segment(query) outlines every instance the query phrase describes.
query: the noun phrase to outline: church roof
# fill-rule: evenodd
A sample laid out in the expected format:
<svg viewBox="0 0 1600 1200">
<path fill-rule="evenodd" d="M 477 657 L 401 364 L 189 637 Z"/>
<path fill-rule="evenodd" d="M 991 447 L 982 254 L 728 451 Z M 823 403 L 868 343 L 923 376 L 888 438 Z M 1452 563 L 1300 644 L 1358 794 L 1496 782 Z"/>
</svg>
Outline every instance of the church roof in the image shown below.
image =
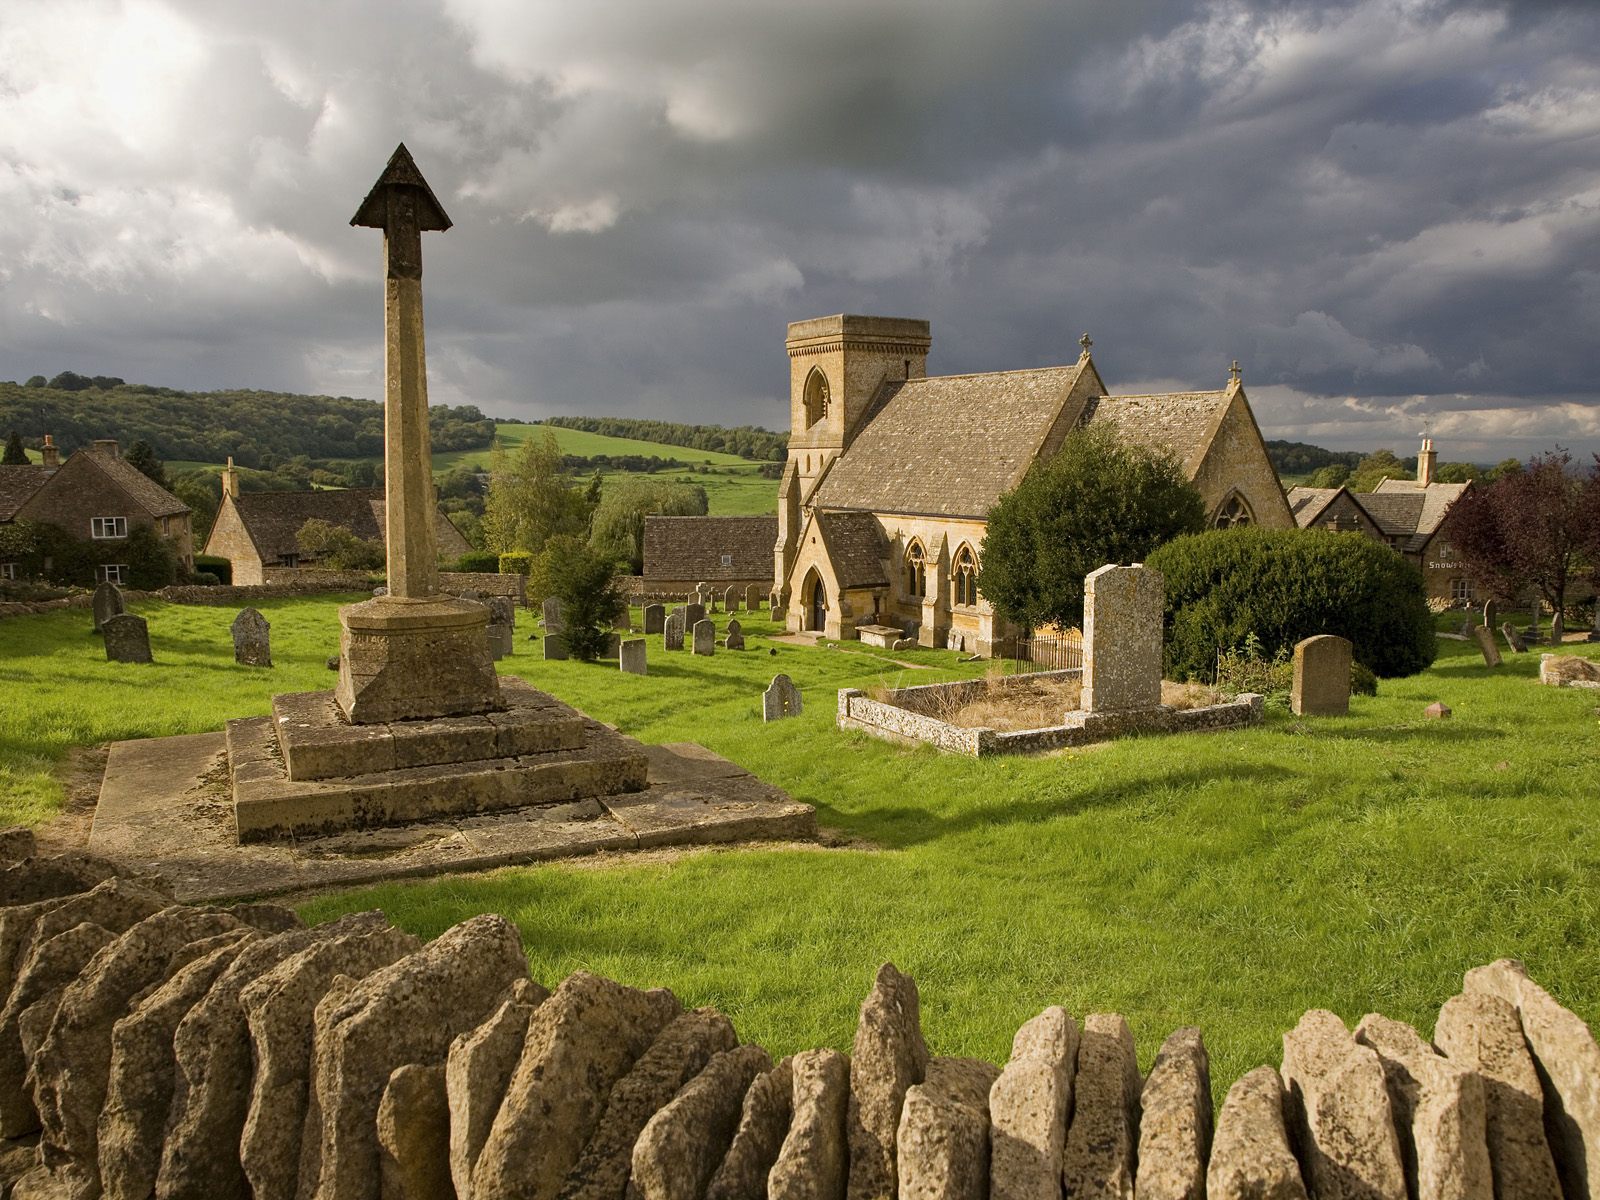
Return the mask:
<svg viewBox="0 0 1600 1200">
<path fill-rule="evenodd" d="M 232 501 L 249 537 L 264 563 L 276 562 L 284 556 L 300 554 L 296 534 L 308 520 L 319 519 L 344 528 L 366 541 L 387 542 L 383 487 L 332 490 L 244 492 Z M 438 551 L 444 557 L 458 557 L 471 547 L 442 511 L 435 510 L 435 532 Z"/>
<path fill-rule="evenodd" d="M 1082 363 L 1071 366 L 896 381 L 884 385 L 861 432 L 826 474 L 811 501 L 817 508 L 980 517 L 1025 474 L 1084 367 Z"/>
<path fill-rule="evenodd" d="M 1192 478 L 1198 470 L 1209 444 L 1207 435 L 1229 403 L 1230 392 L 1215 391 L 1113 396 L 1104 396 L 1090 401 L 1085 424 L 1111 424 L 1121 442 L 1172 454 Z"/>
<path fill-rule="evenodd" d="M 38 465 L 0 466 L 0 522 L 12 520 L 18 510 L 43 484 L 53 473 L 53 469 Z"/>
<path fill-rule="evenodd" d="M 887 545 L 880 525 L 869 511 L 822 511 L 817 513 L 817 524 L 841 589 L 881 586 L 888 583 L 883 561 L 887 554 Z"/>
<path fill-rule="evenodd" d="M 772 575 L 774 549 L 778 534 L 778 518 L 774 516 L 645 516 L 643 547 L 643 575 L 645 579 L 710 581 L 765 579 Z M 723 563 L 724 555 L 732 561 Z"/>
</svg>

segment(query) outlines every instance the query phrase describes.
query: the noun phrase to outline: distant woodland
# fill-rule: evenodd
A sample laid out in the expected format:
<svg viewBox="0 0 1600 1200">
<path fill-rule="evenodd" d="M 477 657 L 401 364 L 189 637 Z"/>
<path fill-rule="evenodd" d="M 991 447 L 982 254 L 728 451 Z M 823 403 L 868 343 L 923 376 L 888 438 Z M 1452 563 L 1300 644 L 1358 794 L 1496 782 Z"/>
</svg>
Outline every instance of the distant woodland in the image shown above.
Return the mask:
<svg viewBox="0 0 1600 1200">
<path fill-rule="evenodd" d="M 788 435 L 752 426 L 730 428 L 712 425 L 695 425 L 634 418 L 557 416 L 549 418 L 543 423 L 604 435 L 732 454 L 755 461 L 781 461 L 786 457 Z"/>
</svg>

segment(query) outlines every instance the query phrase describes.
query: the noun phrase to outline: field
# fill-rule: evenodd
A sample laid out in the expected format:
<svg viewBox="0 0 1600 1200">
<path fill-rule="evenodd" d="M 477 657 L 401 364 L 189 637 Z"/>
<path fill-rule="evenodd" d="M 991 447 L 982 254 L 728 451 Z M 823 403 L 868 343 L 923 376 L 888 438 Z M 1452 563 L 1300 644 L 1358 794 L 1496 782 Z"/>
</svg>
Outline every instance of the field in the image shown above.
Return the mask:
<svg viewBox="0 0 1600 1200">
<path fill-rule="evenodd" d="M 849 1048 L 857 1006 L 879 961 L 892 960 L 917 978 L 934 1051 L 1003 1060 L 1014 1027 L 1047 1004 L 1127 1014 L 1147 1066 L 1161 1037 L 1181 1023 L 1204 1028 L 1220 1082 L 1280 1055 L 1279 1037 L 1308 1006 L 1331 1007 L 1349 1022 L 1375 1008 L 1427 1030 L 1465 968 L 1510 954 L 1591 1024 L 1600 1019 L 1600 804 L 1594 789 L 1597 694 L 1538 686 L 1535 655 L 1515 656 L 1493 674 L 1464 642 L 1442 640 L 1434 668 L 1354 700 L 1348 719 L 1298 720 L 1275 708 L 1264 727 L 1240 733 L 1128 740 L 1090 751 L 1039 758 L 969 761 L 839 733 L 832 724 L 836 688 L 928 682 L 985 669 L 944 652 L 775 646 L 768 621 L 748 619 L 749 651 L 703 659 L 663 654 L 654 638 L 648 678 L 623 677 L 613 665 L 539 662 L 526 641 L 503 667 L 647 741 L 698 740 L 816 806 L 830 845 L 596 859 L 308 897 L 301 911 L 316 920 L 375 905 L 426 937 L 477 911 L 501 911 L 520 925 L 535 976 L 549 983 L 582 966 L 634 984 L 668 984 L 687 1002 L 723 1007 L 744 1035 L 780 1053 L 818 1044 Z M 226 631 L 234 610 L 146 604 L 158 663 L 147 668 L 106 664 L 83 611 L 0 621 L 0 778 L 8 819 L 43 820 L 61 800 L 53 769 L 70 747 L 126 737 L 216 729 L 226 717 L 266 712 L 271 692 L 330 686 L 336 600 L 264 603 L 279 665 L 269 671 L 234 666 Z M 779 669 L 795 678 L 808 706 L 800 719 L 765 725 L 759 717 L 759 691 Z M 1426 720 L 1421 710 L 1436 698 L 1455 708 L 1452 720 Z"/>
</svg>

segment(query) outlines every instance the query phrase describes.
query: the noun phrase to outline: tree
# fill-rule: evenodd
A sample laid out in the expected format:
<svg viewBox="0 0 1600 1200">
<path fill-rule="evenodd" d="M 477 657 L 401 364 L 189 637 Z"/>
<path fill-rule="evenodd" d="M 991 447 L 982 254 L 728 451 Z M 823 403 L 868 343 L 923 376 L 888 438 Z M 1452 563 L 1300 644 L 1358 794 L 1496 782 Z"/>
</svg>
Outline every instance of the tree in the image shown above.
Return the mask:
<svg viewBox="0 0 1600 1200">
<path fill-rule="evenodd" d="M 3 456 L 0 456 L 0 465 L 10 466 L 27 465 L 30 461 L 24 449 L 20 435 L 17 431 L 13 430 L 7 440 Z"/>
<path fill-rule="evenodd" d="M 593 661 L 605 651 L 612 623 L 625 611 L 626 600 L 616 582 L 614 563 L 610 557 L 588 546 L 577 536 L 561 534 L 549 538 L 542 553 L 536 558 L 529 580 L 530 600 L 555 597 L 561 604 L 564 637 L 570 654 L 583 661 Z"/>
<path fill-rule="evenodd" d="M 702 486 L 674 480 L 657 480 L 625 476 L 615 480 L 605 489 L 591 523 L 590 545 L 633 574 L 642 574 L 644 520 L 647 515 L 700 516 L 708 512 L 707 496 Z"/>
<path fill-rule="evenodd" d="M 565 535 L 581 536 L 586 532 L 587 518 L 582 494 L 570 486 L 561 471 L 562 455 L 553 431 L 545 430 L 542 438 L 529 437 L 522 443 L 514 462 L 497 442 L 491 454 L 491 479 L 484 517 L 484 531 L 489 548 L 500 553 L 519 550 L 539 554 L 550 537 Z"/>
<path fill-rule="evenodd" d="M 1477 480 L 1483 473 L 1475 464 L 1455 462 L 1449 462 L 1440 465 L 1434 473 L 1434 481 L 1442 483 L 1462 483 Z"/>
<path fill-rule="evenodd" d="M 302 555 L 315 560 L 319 567 L 335 570 L 376 570 L 385 566 L 385 550 L 379 542 L 362 539 L 346 528 L 321 519 L 313 518 L 305 522 L 297 532 L 296 543 Z"/>
<path fill-rule="evenodd" d="M 1396 457 L 1391 450 L 1381 449 L 1363 459 L 1348 479 L 1346 486 L 1353 492 L 1372 492 L 1383 479 L 1403 479 L 1412 477 L 1414 469 Z"/>
<path fill-rule="evenodd" d="M 1560 641 L 1567 591 L 1585 573 L 1593 574 L 1600 559 L 1600 535 L 1596 531 L 1596 517 L 1600 515 L 1600 459 L 1584 473 L 1574 469 L 1570 453 L 1559 449 L 1531 457 L 1525 468 L 1501 474 L 1492 484 L 1470 488 L 1452 506 L 1445 525 L 1446 536 L 1476 583 L 1499 599 L 1510 601 L 1530 587 L 1553 609 L 1553 639 Z"/>
<path fill-rule="evenodd" d="M 216 473 L 207 471 L 187 471 L 174 476 L 168 490 L 191 509 L 191 527 L 196 545 L 203 545 L 208 535 L 220 505 L 221 491 L 221 479 Z"/>
<path fill-rule="evenodd" d="M 1507 475 L 1519 473 L 1524 469 L 1521 460 L 1514 458 L 1506 458 L 1482 475 L 1483 482 L 1492 483 Z"/>
<path fill-rule="evenodd" d="M 1105 564 L 1139 562 L 1164 541 L 1203 529 L 1205 512 L 1201 498 L 1172 458 L 1121 444 L 1106 426 L 1092 426 L 1069 434 L 1056 457 L 1035 465 L 1014 491 L 1002 497 L 989 512 L 978 587 L 1003 618 L 1028 628 L 1053 623 L 1064 627 L 1081 624 L 1084 576 Z"/>
<path fill-rule="evenodd" d="M 28 378 L 23 386 L 30 389 L 39 388 L 44 388 L 48 386 L 48 380 L 42 375 L 36 374 Z"/>
<path fill-rule="evenodd" d="M 163 488 L 169 488 L 168 480 L 162 463 L 148 442 L 141 439 L 136 441 L 130 446 L 125 458 L 126 462 Z"/>
<path fill-rule="evenodd" d="M 1351 469 L 1342 462 L 1321 467 L 1312 474 L 1309 481 L 1309 486 L 1320 488 L 1334 488 L 1344 485 L 1349 479 L 1351 475 Z"/>
</svg>

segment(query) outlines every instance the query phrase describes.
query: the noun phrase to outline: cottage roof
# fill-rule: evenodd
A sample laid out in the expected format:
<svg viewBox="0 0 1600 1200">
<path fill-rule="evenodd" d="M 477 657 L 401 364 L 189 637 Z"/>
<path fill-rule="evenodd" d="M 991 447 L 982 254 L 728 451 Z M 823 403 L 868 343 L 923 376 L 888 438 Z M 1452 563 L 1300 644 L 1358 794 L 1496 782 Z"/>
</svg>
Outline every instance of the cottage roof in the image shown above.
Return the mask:
<svg viewBox="0 0 1600 1200">
<path fill-rule="evenodd" d="M 1082 361 L 1071 366 L 894 381 L 884 385 L 859 435 L 823 478 L 811 502 L 819 508 L 980 517 L 1027 472 L 1048 430 L 1054 425 L 1085 365 Z"/>
<path fill-rule="evenodd" d="M 386 542 L 384 488 L 353 488 L 340 490 L 244 492 L 232 501 L 249 537 L 264 563 L 272 563 L 287 555 L 298 555 L 297 531 L 309 520 L 318 519 L 345 528 L 364 540 Z M 438 550 L 445 557 L 458 557 L 471 547 L 442 511 L 435 510 L 435 531 Z"/>
<path fill-rule="evenodd" d="M 1397 498 L 1420 501 L 1415 520 L 1406 531 L 1413 535 L 1406 549 L 1421 550 L 1438 530 L 1455 501 L 1468 489 L 1469 483 L 1446 483 L 1432 482 L 1425 486 L 1412 479 L 1390 479 L 1381 481 L 1375 490 L 1364 497 L 1364 506 L 1380 525 L 1385 524 L 1374 510 L 1374 502 L 1380 507 L 1393 503 L 1398 512 Z"/>
<path fill-rule="evenodd" d="M 55 469 L 37 465 L 0 466 L 0 522 L 13 520 L 18 509 L 43 485 Z"/>
<path fill-rule="evenodd" d="M 73 458 L 84 455 L 150 516 L 157 518 L 191 512 L 189 506 L 145 475 L 114 452 L 93 449 L 79 451 Z"/>
<path fill-rule="evenodd" d="M 1197 473 L 1210 443 L 1207 436 L 1230 402 L 1231 394 L 1228 390 L 1097 397 L 1090 401 L 1084 424 L 1110 424 L 1121 442 L 1171 454 L 1180 463 L 1191 478 Z"/>
<path fill-rule="evenodd" d="M 887 545 L 880 525 L 869 511 L 819 511 L 815 519 L 841 589 L 882 586 L 888 583 L 883 563 L 887 555 Z"/>
<path fill-rule="evenodd" d="M 643 543 L 644 579 L 709 581 L 766 579 L 772 575 L 774 549 L 778 534 L 778 517 L 774 516 L 724 516 L 720 517 L 654 516 L 645 517 Z"/>
<path fill-rule="evenodd" d="M 1340 487 L 1322 488 L 1303 486 L 1294 486 L 1289 489 L 1287 497 L 1291 512 L 1300 527 L 1305 528 L 1313 524 L 1338 494 L 1346 489 Z"/>
</svg>

